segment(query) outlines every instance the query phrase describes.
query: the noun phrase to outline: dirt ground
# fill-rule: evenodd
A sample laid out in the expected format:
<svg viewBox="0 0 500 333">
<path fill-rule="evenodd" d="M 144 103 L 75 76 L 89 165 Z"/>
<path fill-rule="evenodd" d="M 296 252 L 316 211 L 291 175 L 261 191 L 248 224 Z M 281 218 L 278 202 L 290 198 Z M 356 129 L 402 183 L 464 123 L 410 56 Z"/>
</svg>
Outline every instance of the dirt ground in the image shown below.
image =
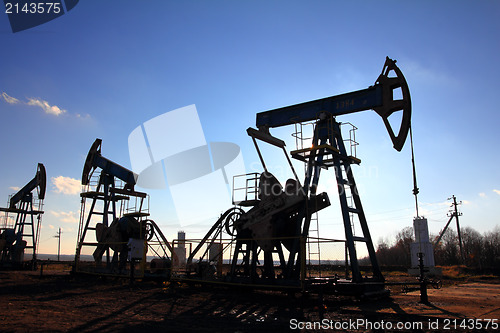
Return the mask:
<svg viewBox="0 0 500 333">
<path fill-rule="evenodd" d="M 277 332 L 293 330 L 305 332 L 317 331 L 378 332 L 432 332 L 477 331 L 500 332 L 500 280 L 493 278 L 446 283 L 442 289 L 429 290 L 429 305 L 420 304 L 418 291 L 404 295 L 394 289 L 390 298 L 382 300 L 360 301 L 353 298 L 326 296 L 321 300 L 316 296 L 291 295 L 275 292 L 253 291 L 239 291 L 234 289 L 194 287 L 176 284 L 160 284 L 149 282 L 137 283 L 131 286 L 127 281 L 89 277 L 71 277 L 67 271 L 55 271 L 45 270 L 42 277 L 39 272 L 0 271 L 0 332 L 258 332 Z"/>
</svg>

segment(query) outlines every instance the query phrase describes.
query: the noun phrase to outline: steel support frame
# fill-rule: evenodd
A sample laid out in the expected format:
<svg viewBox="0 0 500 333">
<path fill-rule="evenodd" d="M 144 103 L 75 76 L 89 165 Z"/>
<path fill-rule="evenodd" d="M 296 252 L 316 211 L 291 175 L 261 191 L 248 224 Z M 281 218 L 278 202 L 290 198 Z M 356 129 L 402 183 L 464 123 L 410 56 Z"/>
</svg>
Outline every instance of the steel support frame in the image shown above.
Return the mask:
<svg viewBox="0 0 500 333">
<path fill-rule="evenodd" d="M 37 244 L 38 240 L 37 237 L 39 228 L 38 224 L 35 228 L 35 224 L 33 210 L 33 197 L 32 193 L 27 193 L 20 201 L 19 209 L 20 211 L 17 215 L 16 222 L 14 230 L 16 235 L 16 244 L 17 244 L 24 240 L 24 236 L 27 236 L 31 241 L 31 245 L 27 244 L 26 248 L 32 248 L 32 260 L 31 258 L 32 267 L 30 268 L 34 269 L 36 265 L 37 257 Z M 25 225 L 31 225 L 31 230 L 27 231 L 32 233 L 30 234 L 25 234 Z M 30 216 L 31 223 L 26 223 L 27 215 L 31 215 Z"/>
<path fill-rule="evenodd" d="M 374 279 L 383 282 L 384 278 L 379 267 L 375 251 L 362 205 L 351 166 L 353 162 L 347 153 L 346 148 L 341 133 L 340 125 L 333 116 L 323 120 L 319 120 L 316 126 L 313 141 L 313 146 L 318 146 L 328 144 L 337 149 L 339 153 L 333 153 L 333 164 L 336 177 L 347 247 L 348 249 L 353 282 L 358 283 L 364 282 L 361 272 L 356 249 L 355 243 L 361 241 L 365 243 L 367 248 L 372 269 Z M 328 168 L 323 163 L 324 157 L 327 153 L 326 148 L 322 148 L 317 151 L 313 150 L 309 158 L 305 183 L 306 191 L 310 191 L 310 195 L 314 197 L 322 166 Z M 356 212 L 363 233 L 363 237 L 355 237 L 351 223 L 351 214 Z M 310 214 L 307 214 L 304 222 L 302 236 L 307 237 L 309 229 L 310 219 Z M 354 203 L 354 207 L 349 207 L 346 191 L 346 186 L 349 187 Z"/>
</svg>

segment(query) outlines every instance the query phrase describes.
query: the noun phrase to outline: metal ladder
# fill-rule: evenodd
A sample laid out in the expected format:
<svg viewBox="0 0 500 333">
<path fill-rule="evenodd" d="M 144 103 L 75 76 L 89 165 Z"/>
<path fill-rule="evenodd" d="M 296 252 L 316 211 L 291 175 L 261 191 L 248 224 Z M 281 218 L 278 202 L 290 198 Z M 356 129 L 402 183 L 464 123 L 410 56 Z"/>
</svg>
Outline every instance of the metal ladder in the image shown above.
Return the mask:
<svg viewBox="0 0 500 333">
<path fill-rule="evenodd" d="M 311 217 L 311 228 L 309 229 L 309 233 L 307 243 L 308 249 L 308 262 L 309 274 L 311 274 L 312 268 L 314 264 L 313 261 L 316 256 L 317 260 L 317 264 L 319 268 L 321 265 L 320 240 L 319 239 L 319 223 L 318 214 L 316 211 Z M 318 277 L 321 277 L 321 269 L 318 269 Z"/>
<path fill-rule="evenodd" d="M 321 256 L 319 236 L 319 223 L 318 212 L 315 212 L 311 217 L 311 227 L 310 227 L 307 239 L 307 262 L 308 272 L 311 276 L 313 269 L 313 262 L 314 258 L 317 258 L 317 264 L 319 268 L 321 264 Z M 292 135 L 296 141 L 296 150 L 300 150 L 304 149 L 306 139 L 307 140 L 312 140 L 312 138 L 304 138 L 303 133 L 304 133 L 303 126 L 314 126 L 315 122 L 310 122 L 308 123 L 295 123 L 295 131 Z M 304 160 L 304 175 L 307 171 L 307 164 Z M 318 276 L 321 277 L 321 269 L 318 269 Z"/>
<path fill-rule="evenodd" d="M 375 278 L 383 279 L 376 257 L 374 248 L 363 209 L 351 166 L 353 164 L 357 164 L 361 161 L 354 156 L 348 156 L 345 145 L 340 133 L 340 124 L 335 123 L 336 129 L 336 140 L 339 150 L 339 154 L 333 158 L 337 183 L 339 186 L 339 195 L 346 238 L 349 253 L 353 282 L 360 282 L 363 280 L 360 269 L 356 251 L 356 243 L 361 242 L 365 243 L 367 248 L 372 268 L 372 271 Z M 363 236 L 356 236 L 354 233 L 354 220 L 356 216 L 359 222 Z"/>
<path fill-rule="evenodd" d="M 24 249 L 33 249 L 33 255 L 35 256 L 36 243 L 35 236 L 36 236 L 35 229 L 35 225 L 33 219 L 33 215 L 28 212 L 33 211 L 32 199 L 33 201 L 32 194 L 30 194 L 29 197 L 23 199 L 19 208 L 24 213 L 19 213 L 17 217 L 16 224 L 16 236 L 20 239 L 24 240 L 26 239 L 32 241 L 27 243 Z M 29 213 L 30 218 L 26 218 Z M 29 230 L 24 230 L 27 226 Z"/>
</svg>

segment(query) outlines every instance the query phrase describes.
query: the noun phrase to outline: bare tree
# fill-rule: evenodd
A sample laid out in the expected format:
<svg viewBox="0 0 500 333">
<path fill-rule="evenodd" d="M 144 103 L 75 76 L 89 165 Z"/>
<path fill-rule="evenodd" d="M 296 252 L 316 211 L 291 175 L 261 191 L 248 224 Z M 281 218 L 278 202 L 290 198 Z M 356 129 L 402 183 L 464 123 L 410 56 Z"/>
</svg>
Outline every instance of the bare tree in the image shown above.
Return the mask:
<svg viewBox="0 0 500 333">
<path fill-rule="evenodd" d="M 380 239 L 377 248 L 377 258 L 380 265 L 407 266 L 411 265 L 411 260 L 410 245 L 413 241 L 413 229 L 410 227 L 406 227 L 399 232 L 396 236 L 396 240 L 395 244 L 390 247 L 386 240 Z"/>
<path fill-rule="evenodd" d="M 465 262 L 465 266 L 477 268 L 481 269 L 483 267 L 482 263 L 483 237 L 481 234 L 474 229 L 470 227 L 464 227 L 466 228 L 461 228 L 461 232 Z"/>
<path fill-rule="evenodd" d="M 458 240 L 458 233 L 454 230 L 448 229 L 442 238 L 439 244 L 434 244 L 434 251 L 435 263 L 442 266 L 464 264 L 470 267 L 481 269 L 486 268 L 492 268 L 498 270 L 500 266 L 500 226 L 496 226 L 493 230 L 482 235 L 471 227 L 461 228 L 464 256 L 465 254 L 465 262 L 461 261 Z M 411 262 L 410 246 L 413 241 L 413 229 L 410 227 L 406 227 L 396 234 L 395 241 L 392 245 L 385 239 L 381 238 L 378 243 L 377 250 L 377 257 L 380 265 L 409 266 Z M 430 235 L 430 239 L 434 242 L 438 237 L 435 235 Z"/>
<path fill-rule="evenodd" d="M 493 231 L 485 233 L 483 240 L 482 259 L 485 267 L 494 268 L 498 268 L 500 265 L 500 227 L 496 226 Z"/>
<path fill-rule="evenodd" d="M 399 250 L 398 252 L 400 264 L 403 265 L 411 265 L 411 243 L 414 242 L 413 233 L 413 227 L 404 227 L 396 236 L 396 246 Z"/>
<path fill-rule="evenodd" d="M 388 244 L 384 239 L 380 238 L 378 242 L 377 249 L 376 253 L 379 264 L 380 265 L 386 266 L 393 265 L 393 262 L 391 262 L 391 253 L 390 255 L 391 248 Z"/>
<path fill-rule="evenodd" d="M 435 261 L 437 265 L 456 265 L 460 264 L 460 256 L 458 242 L 458 237 L 457 233 L 453 230 L 448 229 L 441 239 L 441 241 L 435 249 Z"/>
</svg>

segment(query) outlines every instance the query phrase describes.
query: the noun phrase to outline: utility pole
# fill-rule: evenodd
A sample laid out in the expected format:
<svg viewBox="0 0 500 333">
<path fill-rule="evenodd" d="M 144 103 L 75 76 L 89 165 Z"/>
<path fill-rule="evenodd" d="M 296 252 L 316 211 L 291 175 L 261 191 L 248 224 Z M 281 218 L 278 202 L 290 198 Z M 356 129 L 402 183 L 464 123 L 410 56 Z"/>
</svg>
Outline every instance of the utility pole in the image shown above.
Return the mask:
<svg viewBox="0 0 500 333">
<path fill-rule="evenodd" d="M 58 232 L 54 238 L 58 238 L 58 253 L 57 260 L 60 261 L 60 247 L 61 235 L 62 231 L 61 233 L 61 227 L 60 229 L 59 227 Z"/>
<path fill-rule="evenodd" d="M 461 237 L 461 233 L 459 223 L 459 216 L 462 216 L 462 212 L 458 212 L 457 206 L 463 203 L 461 201 L 457 203 L 456 198 L 453 194 L 452 197 L 447 199 L 448 200 L 453 200 L 453 202 L 451 206 L 452 208 L 449 213 L 448 216 L 450 217 L 447 223 L 434 245 L 435 246 L 437 246 L 447 229 L 451 221 L 452 221 L 454 217 L 456 220 L 457 229 L 459 245 L 460 253 L 460 259 L 462 262 L 464 261 L 463 250 L 462 242 Z"/>
<path fill-rule="evenodd" d="M 460 254 L 460 258 L 462 262 L 462 264 L 464 260 L 462 242 L 461 237 L 461 233 L 459 223 L 459 216 L 462 216 L 462 213 L 457 211 L 457 206 L 463 202 L 461 200 L 457 205 L 456 197 L 452 194 L 452 198 L 448 198 L 448 200 L 453 199 L 452 208 L 453 206 L 454 210 L 451 215 L 454 216 L 456 220 L 457 229 L 458 235 Z"/>
</svg>

